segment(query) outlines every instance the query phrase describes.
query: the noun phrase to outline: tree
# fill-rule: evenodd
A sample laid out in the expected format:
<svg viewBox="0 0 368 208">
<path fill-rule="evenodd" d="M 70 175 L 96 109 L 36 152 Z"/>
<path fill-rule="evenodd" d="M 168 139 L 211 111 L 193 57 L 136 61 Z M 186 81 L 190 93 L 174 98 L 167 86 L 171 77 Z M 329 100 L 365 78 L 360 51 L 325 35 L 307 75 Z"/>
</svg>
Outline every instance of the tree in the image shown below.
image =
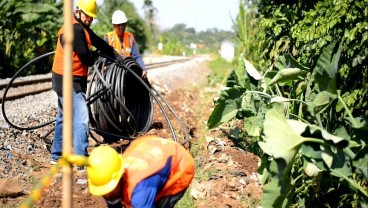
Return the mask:
<svg viewBox="0 0 368 208">
<path fill-rule="evenodd" d="M 126 15 L 128 20 L 127 27 L 127 31 L 133 33 L 139 48 L 141 52 L 148 48 L 149 40 L 149 31 L 145 23 L 142 18 L 140 18 L 133 4 L 127 0 L 117 1 L 105 0 L 103 6 L 99 7 L 97 15 L 99 20 L 95 22 L 92 26 L 95 32 L 101 37 L 102 37 L 108 32 L 113 30 L 111 19 L 112 15 L 114 11 L 119 9 L 123 11 Z"/>
<path fill-rule="evenodd" d="M 343 96 L 347 101 L 348 107 L 355 108 L 354 115 L 364 115 L 368 116 L 368 106 L 365 101 L 368 99 L 368 69 L 367 58 L 368 52 L 367 48 L 368 42 L 367 22 L 368 14 L 367 6 L 368 0 L 358 1 L 353 0 L 337 1 L 322 1 L 318 0 L 308 1 L 301 1 L 260 0 L 258 10 L 259 14 L 258 17 L 260 28 L 257 38 L 262 55 L 264 70 L 272 64 L 283 54 L 290 54 L 297 60 L 311 68 L 314 68 L 321 52 L 325 47 L 335 41 L 339 42 L 342 47 L 342 52 L 340 60 L 341 66 L 340 75 L 337 80 L 338 88 L 341 88 Z M 361 97 L 357 101 L 355 97 Z"/>
<path fill-rule="evenodd" d="M 155 23 L 156 14 L 158 11 L 153 5 L 153 1 L 149 0 L 144 0 L 144 3 L 143 8 L 145 12 L 144 11 L 145 17 L 146 23 L 147 23 L 151 33 L 154 34 L 156 34 L 157 30 L 157 27 Z"/>
<path fill-rule="evenodd" d="M 1 41 L 0 46 L 0 58 L 1 62 L 0 69 L 0 77 L 3 78 L 13 76 L 21 67 L 32 59 L 40 55 L 54 50 L 57 36 L 57 30 L 61 27 L 63 19 L 62 16 L 62 2 L 56 3 L 52 0 L 26 1 L 21 2 L 13 0 L 1 0 L 0 3 L 1 10 L 0 11 L 0 37 Z M 44 61 L 36 64 L 38 66 L 31 66 L 27 73 L 29 74 L 50 72 L 50 63 Z"/>
</svg>

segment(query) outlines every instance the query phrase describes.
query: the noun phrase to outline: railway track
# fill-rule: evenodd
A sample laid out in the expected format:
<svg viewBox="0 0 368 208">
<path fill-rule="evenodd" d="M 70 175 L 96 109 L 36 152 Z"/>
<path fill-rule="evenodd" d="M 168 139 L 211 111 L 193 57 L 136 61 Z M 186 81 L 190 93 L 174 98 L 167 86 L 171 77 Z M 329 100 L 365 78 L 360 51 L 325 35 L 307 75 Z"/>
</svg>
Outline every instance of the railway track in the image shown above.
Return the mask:
<svg viewBox="0 0 368 208">
<path fill-rule="evenodd" d="M 15 78 L 15 80 L 11 85 L 5 99 L 5 101 L 9 101 L 19 99 L 24 97 L 41 93 L 52 89 L 51 78 L 51 72 L 50 75 L 45 77 L 36 78 L 32 79 L 22 80 L 17 81 Z M 145 64 L 147 70 L 151 70 L 153 69 L 170 65 L 183 62 L 190 60 L 190 58 L 186 58 L 182 59 L 179 59 Z M 0 83 L 0 103 L 3 103 L 4 95 L 5 90 L 9 83 Z"/>
</svg>

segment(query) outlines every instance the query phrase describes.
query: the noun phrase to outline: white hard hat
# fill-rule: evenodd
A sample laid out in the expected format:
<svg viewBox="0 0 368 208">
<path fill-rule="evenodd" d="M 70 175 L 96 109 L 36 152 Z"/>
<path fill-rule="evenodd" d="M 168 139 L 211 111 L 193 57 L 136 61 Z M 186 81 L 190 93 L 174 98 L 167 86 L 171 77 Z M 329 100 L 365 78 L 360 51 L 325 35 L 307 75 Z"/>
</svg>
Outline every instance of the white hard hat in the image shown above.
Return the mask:
<svg viewBox="0 0 368 208">
<path fill-rule="evenodd" d="M 122 24 L 127 22 L 128 21 L 124 12 L 120 10 L 117 10 L 113 13 L 112 18 L 112 24 Z"/>
</svg>

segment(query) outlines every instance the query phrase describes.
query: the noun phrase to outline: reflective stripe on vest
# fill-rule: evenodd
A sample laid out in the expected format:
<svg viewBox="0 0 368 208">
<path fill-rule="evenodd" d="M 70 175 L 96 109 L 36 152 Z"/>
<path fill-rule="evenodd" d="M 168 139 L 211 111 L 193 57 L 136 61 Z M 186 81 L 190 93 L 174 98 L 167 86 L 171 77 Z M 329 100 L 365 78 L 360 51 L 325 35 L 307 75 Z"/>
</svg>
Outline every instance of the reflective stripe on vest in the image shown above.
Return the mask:
<svg viewBox="0 0 368 208">
<path fill-rule="evenodd" d="M 134 37 L 132 33 L 128 32 L 124 32 L 123 45 L 122 47 L 120 39 L 118 36 L 115 32 L 116 31 L 110 31 L 112 32 L 108 32 L 106 35 L 108 38 L 108 44 L 114 48 L 118 53 L 120 55 L 124 54 L 125 57 L 130 57 L 131 55 L 133 44 Z"/>
<path fill-rule="evenodd" d="M 63 75 L 64 69 L 64 49 L 61 43 L 60 36 L 65 33 L 64 32 L 64 26 L 62 26 L 58 33 L 58 38 L 54 59 L 52 70 L 54 72 L 60 75 Z M 87 76 L 88 72 L 88 66 L 81 63 L 81 61 L 73 49 L 72 56 L 72 68 L 73 66 L 72 72 L 74 76 Z M 92 46 L 88 32 L 84 29 L 85 37 L 86 35 L 86 40 L 88 47 L 89 48 L 93 47 Z M 79 24 L 73 17 L 72 20 L 73 20 L 72 24 Z"/>
<path fill-rule="evenodd" d="M 176 194 L 186 189 L 189 185 L 194 175 L 194 160 L 189 151 L 187 150 L 180 144 L 171 140 L 163 139 L 156 136 L 146 136 L 133 141 L 123 154 L 124 164 L 125 169 L 124 176 L 124 187 L 122 201 L 126 207 L 131 207 L 132 194 L 138 183 L 162 169 L 165 165 L 169 157 L 172 157 L 171 172 L 162 190 L 158 194 L 155 199 L 156 202 L 162 197 Z"/>
</svg>

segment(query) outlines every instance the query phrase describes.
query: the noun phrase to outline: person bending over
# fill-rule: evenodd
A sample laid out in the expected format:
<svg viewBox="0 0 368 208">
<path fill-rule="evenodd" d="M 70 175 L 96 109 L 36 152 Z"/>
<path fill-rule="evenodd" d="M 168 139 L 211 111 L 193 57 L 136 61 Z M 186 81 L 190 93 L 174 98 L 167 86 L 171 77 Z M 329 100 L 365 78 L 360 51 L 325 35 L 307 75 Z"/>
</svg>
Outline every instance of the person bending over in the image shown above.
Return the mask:
<svg viewBox="0 0 368 208">
<path fill-rule="evenodd" d="M 192 181 L 194 174 L 194 160 L 190 152 L 183 147 L 180 143 L 155 136 L 143 136 L 133 141 L 123 154 L 118 154 L 111 146 L 100 146 L 92 150 L 88 160 L 87 173 L 89 190 L 92 195 L 101 196 L 105 199 L 109 208 L 133 207 L 134 208 L 150 208 L 154 207 L 165 208 L 172 208 L 181 198 Z"/>
</svg>

